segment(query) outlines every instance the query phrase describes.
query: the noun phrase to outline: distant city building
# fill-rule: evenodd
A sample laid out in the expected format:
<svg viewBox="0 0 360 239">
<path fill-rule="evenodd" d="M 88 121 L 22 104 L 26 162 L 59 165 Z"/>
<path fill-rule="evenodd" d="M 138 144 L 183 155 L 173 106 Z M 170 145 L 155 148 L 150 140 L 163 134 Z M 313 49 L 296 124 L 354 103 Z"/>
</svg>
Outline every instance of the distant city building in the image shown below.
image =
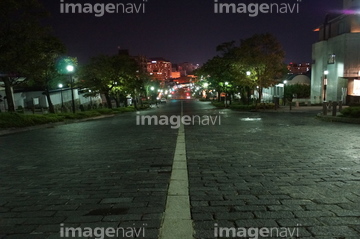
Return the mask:
<svg viewBox="0 0 360 239">
<path fill-rule="evenodd" d="M 195 64 L 187 62 L 182 63 L 178 64 L 178 67 L 177 72 L 178 70 L 181 74 L 181 76 L 185 76 L 193 74 L 194 70 L 195 70 L 199 68 L 199 64 Z"/>
<path fill-rule="evenodd" d="M 171 62 L 160 57 L 156 57 L 158 58 L 150 58 L 147 63 L 147 71 L 150 75 L 151 76 L 157 79 L 162 82 L 166 82 L 165 81 L 170 79 L 171 77 L 172 70 L 172 66 Z"/>
<path fill-rule="evenodd" d="M 309 63 L 299 63 L 301 64 L 294 63 L 290 63 L 287 67 L 289 71 L 289 73 L 294 74 L 304 74 L 308 73 L 311 69 L 311 64 Z"/>
<path fill-rule="evenodd" d="M 177 71 L 172 71 L 171 76 L 172 79 L 176 79 L 181 77 L 181 72 Z"/>
<path fill-rule="evenodd" d="M 127 49 L 121 49 L 119 46 L 118 48 L 118 54 L 120 55 L 124 55 L 129 56 L 134 59 L 137 63 L 139 67 L 141 73 L 146 73 L 147 71 L 147 65 L 148 61 L 147 57 L 146 57 L 142 55 L 134 56 L 130 56 L 129 50 Z"/>
<path fill-rule="evenodd" d="M 133 56 L 133 57 L 136 61 L 138 64 L 140 69 L 140 73 L 147 73 L 147 70 L 148 58 L 142 55 L 137 55 L 139 56 Z"/>
<path fill-rule="evenodd" d="M 319 41 L 313 45 L 312 55 L 314 62 L 312 68 L 311 98 L 313 103 L 319 103 L 323 101 L 337 101 L 341 100 L 348 103 L 360 101 L 360 36 L 360 24 L 358 12 L 360 5 L 360 0 L 344 0 L 343 3 L 344 8 L 341 14 L 335 15 L 328 14 L 323 25 L 316 29 L 319 33 Z"/>
</svg>

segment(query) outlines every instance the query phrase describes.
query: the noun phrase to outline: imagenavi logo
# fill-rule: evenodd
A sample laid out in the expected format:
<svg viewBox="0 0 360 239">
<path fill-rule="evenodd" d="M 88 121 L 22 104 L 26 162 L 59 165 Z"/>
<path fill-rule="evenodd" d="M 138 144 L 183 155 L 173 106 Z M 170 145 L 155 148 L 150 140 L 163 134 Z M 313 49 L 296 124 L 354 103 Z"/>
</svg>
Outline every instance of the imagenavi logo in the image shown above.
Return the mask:
<svg viewBox="0 0 360 239">
<path fill-rule="evenodd" d="M 225 13 L 227 14 L 231 13 L 232 14 L 248 14 L 249 17 L 255 17 L 260 14 L 279 14 L 296 13 L 300 13 L 300 4 L 303 0 L 296 0 L 292 3 L 237 3 L 221 2 L 221 0 L 214 0 L 214 13 L 219 14 Z"/>
<path fill-rule="evenodd" d="M 94 14 L 95 17 L 101 17 L 107 14 L 144 14 L 146 11 L 146 4 L 149 0 L 141 0 L 137 3 L 79 3 L 65 2 L 65 0 L 60 0 L 60 13 L 65 14 Z"/>
</svg>

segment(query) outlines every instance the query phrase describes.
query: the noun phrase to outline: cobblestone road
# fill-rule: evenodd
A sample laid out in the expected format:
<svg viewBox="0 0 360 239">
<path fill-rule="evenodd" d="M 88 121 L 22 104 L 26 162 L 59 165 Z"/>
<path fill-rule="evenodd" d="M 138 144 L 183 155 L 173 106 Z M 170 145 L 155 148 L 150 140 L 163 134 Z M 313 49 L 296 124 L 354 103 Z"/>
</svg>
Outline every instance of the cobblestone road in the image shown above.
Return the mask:
<svg viewBox="0 0 360 239">
<path fill-rule="evenodd" d="M 185 115 L 202 115 L 221 116 L 221 125 L 207 126 L 185 126 L 190 202 L 195 235 L 197 239 L 222 238 L 215 235 L 225 228 L 267 228 L 289 229 L 277 238 L 291 238 L 290 233 L 297 231 L 299 238 L 340 239 L 360 239 L 360 165 L 358 136 L 360 132 L 358 125 L 322 122 L 314 119 L 314 112 L 288 113 L 245 113 L 215 109 L 207 103 L 186 101 L 183 106 Z M 129 113 L 112 118 L 87 122 L 64 125 L 8 135 L 0 136 L 0 239 L 47 239 L 60 238 L 61 224 L 72 227 L 134 228 L 147 230 L 145 238 L 158 238 L 165 207 L 178 131 L 168 126 L 136 126 L 136 114 Z M 159 108 L 143 111 L 141 115 L 180 115 L 180 102 L 173 102 Z M 232 235 L 231 230 L 227 238 L 247 238 Z M 128 235 L 119 238 L 135 238 Z"/>
<path fill-rule="evenodd" d="M 313 113 L 243 113 L 226 110 L 221 110 L 222 126 L 186 126 L 186 135 L 192 215 L 197 238 L 214 238 L 214 231 L 220 227 L 231 228 L 250 228 L 277 227 L 280 233 L 282 228 L 289 228 L 288 232 L 296 232 L 300 238 L 360 238 L 360 187 L 359 126 L 355 125 L 323 122 L 316 120 Z M 189 105 L 187 113 L 205 111 L 216 116 L 217 112 L 200 105 Z M 291 238 L 290 233 L 285 234 L 287 238 Z"/>
</svg>

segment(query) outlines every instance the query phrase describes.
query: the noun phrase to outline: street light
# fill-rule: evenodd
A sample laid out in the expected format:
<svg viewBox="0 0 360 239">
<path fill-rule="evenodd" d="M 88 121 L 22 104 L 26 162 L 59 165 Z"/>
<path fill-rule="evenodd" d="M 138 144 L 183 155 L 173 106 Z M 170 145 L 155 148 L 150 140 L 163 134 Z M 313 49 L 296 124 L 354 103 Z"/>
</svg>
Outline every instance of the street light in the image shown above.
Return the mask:
<svg viewBox="0 0 360 239">
<path fill-rule="evenodd" d="M 246 73 L 247 76 L 250 76 L 251 74 L 250 70 L 249 72 L 248 70 Z"/>
<path fill-rule="evenodd" d="M 326 93 L 328 81 L 327 77 L 329 73 L 328 69 L 327 71 L 326 69 L 324 72 L 324 96 L 323 101 L 326 102 Z"/>
<path fill-rule="evenodd" d="M 283 83 L 284 83 L 283 94 L 283 104 L 285 107 L 286 103 L 286 99 L 285 90 L 287 82 L 287 80 L 284 80 Z"/>
<path fill-rule="evenodd" d="M 58 87 L 62 90 L 60 91 L 61 93 L 61 104 L 62 110 L 64 108 L 63 95 L 63 84 L 59 84 Z"/>
<path fill-rule="evenodd" d="M 225 109 L 227 106 L 227 87 L 229 83 L 227 82 L 225 82 Z"/>
<path fill-rule="evenodd" d="M 72 74 L 74 71 L 74 66 L 72 65 L 67 65 L 66 70 L 68 71 L 70 79 L 71 89 L 72 105 L 72 112 L 75 113 L 75 102 L 74 98 L 73 85 L 73 79 Z"/>
</svg>

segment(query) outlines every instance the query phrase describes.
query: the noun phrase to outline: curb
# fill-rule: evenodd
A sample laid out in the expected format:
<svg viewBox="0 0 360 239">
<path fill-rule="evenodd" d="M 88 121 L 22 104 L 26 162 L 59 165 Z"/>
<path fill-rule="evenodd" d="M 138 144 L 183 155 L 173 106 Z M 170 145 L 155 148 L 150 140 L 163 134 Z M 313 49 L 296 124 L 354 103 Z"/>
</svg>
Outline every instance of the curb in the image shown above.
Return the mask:
<svg viewBox="0 0 360 239">
<path fill-rule="evenodd" d="M 43 124 L 34 126 L 30 126 L 21 128 L 14 128 L 4 129 L 0 129 L 0 136 L 8 135 L 17 133 L 30 131 L 40 129 L 46 128 L 50 128 L 62 125 L 75 123 L 84 122 L 88 121 L 101 119 L 106 118 L 110 118 L 115 116 L 115 114 L 110 114 L 112 115 L 104 115 L 93 117 L 82 119 L 76 119 L 74 120 L 68 119 L 64 121 L 60 122 Z"/>
</svg>

